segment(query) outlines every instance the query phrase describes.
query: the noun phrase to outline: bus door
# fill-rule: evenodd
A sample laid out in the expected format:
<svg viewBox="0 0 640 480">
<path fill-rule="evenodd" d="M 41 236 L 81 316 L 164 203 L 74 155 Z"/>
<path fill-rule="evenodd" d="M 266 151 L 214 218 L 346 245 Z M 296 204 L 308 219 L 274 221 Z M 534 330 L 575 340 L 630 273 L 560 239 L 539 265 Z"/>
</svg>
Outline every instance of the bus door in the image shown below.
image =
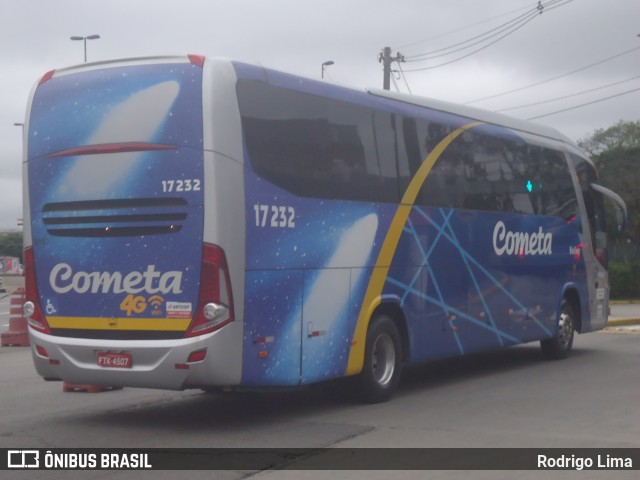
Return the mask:
<svg viewBox="0 0 640 480">
<path fill-rule="evenodd" d="M 345 367 L 345 360 L 349 354 L 349 346 L 347 342 L 347 334 L 351 287 L 350 268 L 340 268 L 332 269 L 328 268 L 319 270 L 308 270 L 304 273 L 302 333 L 301 383 L 305 384 L 313 382 L 343 376 Z"/>
</svg>

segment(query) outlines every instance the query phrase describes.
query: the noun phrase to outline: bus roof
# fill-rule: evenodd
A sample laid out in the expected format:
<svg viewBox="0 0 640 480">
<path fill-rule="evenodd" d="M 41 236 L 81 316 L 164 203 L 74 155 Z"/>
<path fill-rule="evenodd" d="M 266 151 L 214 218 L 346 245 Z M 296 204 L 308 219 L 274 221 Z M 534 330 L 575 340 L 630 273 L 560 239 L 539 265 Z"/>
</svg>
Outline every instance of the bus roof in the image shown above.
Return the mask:
<svg viewBox="0 0 640 480">
<path fill-rule="evenodd" d="M 38 83 L 43 83 L 54 76 L 57 77 L 82 72 L 133 65 L 175 64 L 176 63 L 190 63 L 201 66 L 204 61 L 204 57 L 200 55 L 167 55 L 163 56 L 152 56 L 123 58 L 111 59 L 73 65 L 54 69 L 46 72 Z"/>
<path fill-rule="evenodd" d="M 371 88 L 366 90 L 373 95 L 448 113 L 450 113 L 486 123 L 505 127 L 514 130 L 528 133 L 548 138 L 565 143 L 575 147 L 575 143 L 567 137 L 553 128 L 518 119 L 497 113 L 463 105 L 419 96 L 392 92 L 380 89 Z"/>
<path fill-rule="evenodd" d="M 302 80 L 313 82 L 314 89 L 319 88 L 316 92 L 320 94 L 328 91 L 321 88 L 339 88 L 354 92 L 364 93 L 394 101 L 455 115 L 477 121 L 507 128 L 516 131 L 533 135 L 562 143 L 576 149 L 578 148 L 574 141 L 553 128 L 474 107 L 413 95 L 374 88 L 361 89 L 346 85 L 319 81 L 293 74 L 267 68 L 260 64 L 232 61 L 237 66 L 241 65 L 259 70 L 265 75 L 264 81 L 271 82 L 276 74 L 279 81 L 288 77 L 296 82 Z"/>
<path fill-rule="evenodd" d="M 558 141 L 576 148 L 575 142 L 552 127 L 545 126 L 493 112 L 465 105 L 424 97 L 374 88 L 369 88 L 364 91 L 372 95 L 460 116 L 490 124 L 496 125 Z M 183 56 L 156 56 L 118 59 L 77 65 L 48 72 L 49 77 L 55 73 L 56 76 L 72 73 L 76 71 L 118 66 L 125 64 L 140 64 L 189 62 L 201 65 L 205 58 L 197 55 L 185 55 Z M 232 63 L 246 63 L 265 72 L 276 73 L 276 71 L 268 69 L 259 64 L 239 62 Z M 354 87 L 335 85 L 335 86 L 357 91 Z M 302 78 L 297 75 L 283 72 L 277 72 L 282 74 Z M 213 58 L 213 60 L 230 61 L 225 58 Z"/>
</svg>

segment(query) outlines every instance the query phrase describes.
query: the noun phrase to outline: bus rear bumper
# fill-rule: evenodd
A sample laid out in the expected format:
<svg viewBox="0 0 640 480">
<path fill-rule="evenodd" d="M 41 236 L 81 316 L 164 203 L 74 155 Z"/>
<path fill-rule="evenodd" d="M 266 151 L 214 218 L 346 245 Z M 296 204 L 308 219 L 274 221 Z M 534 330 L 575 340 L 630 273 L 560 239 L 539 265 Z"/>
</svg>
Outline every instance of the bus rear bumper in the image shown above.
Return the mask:
<svg viewBox="0 0 640 480">
<path fill-rule="evenodd" d="M 73 384 L 151 388 L 178 390 L 191 388 L 239 385 L 241 378 L 242 359 L 241 342 L 236 339 L 242 335 L 241 325 L 233 322 L 218 331 L 198 337 L 173 340 L 113 340 L 81 339 L 48 335 L 29 329 L 32 355 L 37 373 L 45 379 L 59 379 Z M 101 351 L 130 358 L 130 364 L 125 367 L 106 367 L 98 365 L 98 355 Z M 190 354 L 206 351 L 205 357 L 189 363 Z"/>
</svg>

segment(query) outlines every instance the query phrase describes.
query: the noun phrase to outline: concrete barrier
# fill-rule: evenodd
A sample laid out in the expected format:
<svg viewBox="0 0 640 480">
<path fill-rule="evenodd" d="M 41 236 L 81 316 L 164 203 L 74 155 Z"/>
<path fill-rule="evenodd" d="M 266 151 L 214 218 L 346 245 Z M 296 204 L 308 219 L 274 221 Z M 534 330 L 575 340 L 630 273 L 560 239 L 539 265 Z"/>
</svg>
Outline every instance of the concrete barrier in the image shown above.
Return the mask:
<svg viewBox="0 0 640 480">
<path fill-rule="evenodd" d="M 11 294 L 10 305 L 10 309 L 9 328 L 7 332 L 0 334 L 0 346 L 29 346 L 28 328 L 26 319 L 24 315 L 23 307 L 25 299 L 25 292 L 24 288 L 18 288 Z"/>
</svg>

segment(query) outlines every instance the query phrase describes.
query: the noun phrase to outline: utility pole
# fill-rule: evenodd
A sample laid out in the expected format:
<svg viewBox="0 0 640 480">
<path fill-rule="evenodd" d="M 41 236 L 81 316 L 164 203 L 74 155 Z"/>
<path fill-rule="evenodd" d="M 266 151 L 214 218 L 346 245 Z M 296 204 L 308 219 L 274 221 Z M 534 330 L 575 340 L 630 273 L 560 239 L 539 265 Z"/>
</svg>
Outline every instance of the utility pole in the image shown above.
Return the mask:
<svg viewBox="0 0 640 480">
<path fill-rule="evenodd" d="M 399 53 L 392 57 L 390 47 L 385 47 L 379 55 L 379 62 L 383 64 L 383 88 L 386 90 L 390 90 L 391 64 L 393 62 L 405 62 L 404 56 Z"/>
</svg>

